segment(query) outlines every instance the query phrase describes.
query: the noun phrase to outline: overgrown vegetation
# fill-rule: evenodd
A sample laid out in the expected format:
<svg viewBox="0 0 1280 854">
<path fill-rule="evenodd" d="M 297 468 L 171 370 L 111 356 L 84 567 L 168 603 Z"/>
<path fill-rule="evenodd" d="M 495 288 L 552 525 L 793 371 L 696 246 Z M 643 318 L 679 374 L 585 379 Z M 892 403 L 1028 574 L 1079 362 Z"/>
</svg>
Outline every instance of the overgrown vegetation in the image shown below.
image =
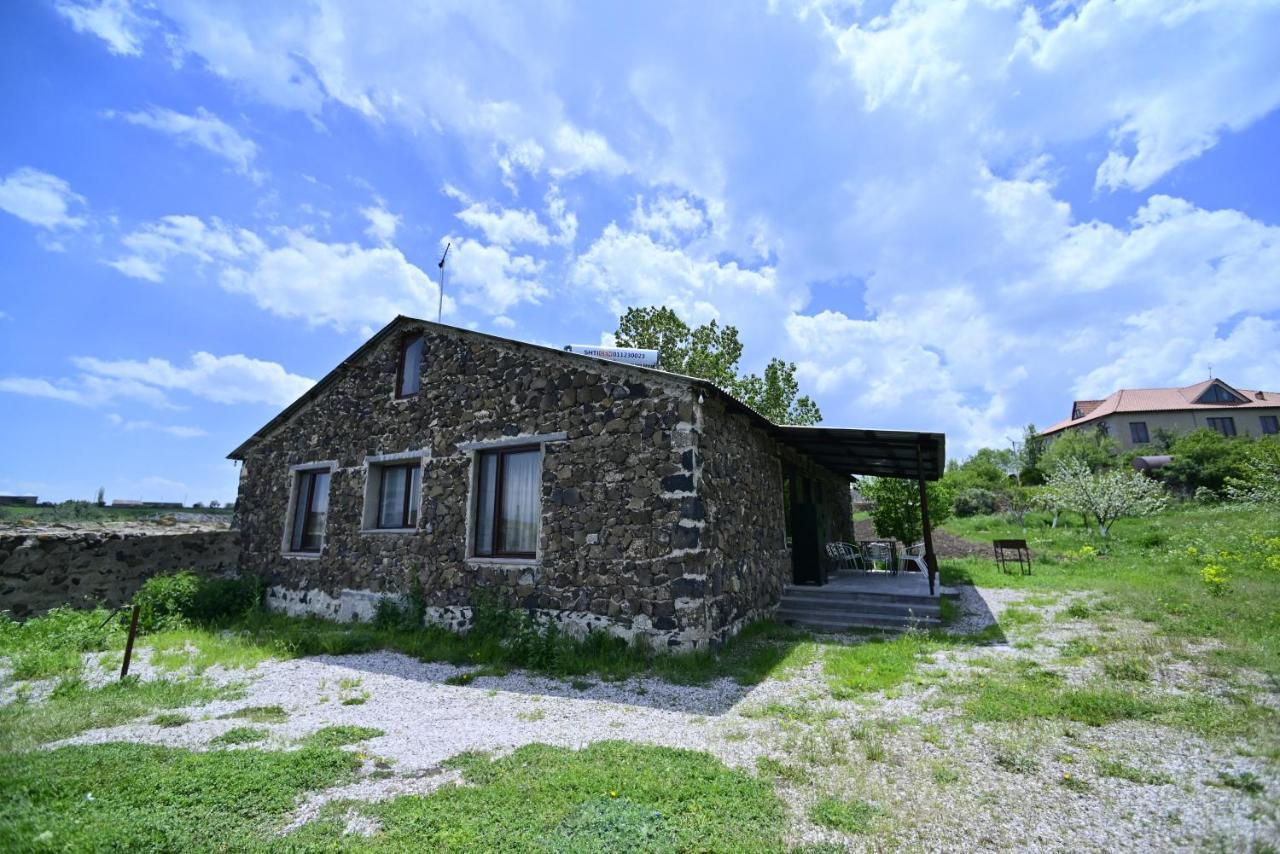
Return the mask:
<svg viewBox="0 0 1280 854">
<path fill-rule="evenodd" d="M 1201 505 L 1187 501 L 1148 518 L 1119 520 L 1105 541 L 1084 525 L 1066 520 L 1054 528 L 1049 513 L 1030 514 L 1025 531 L 1013 521 L 998 517 L 959 518 L 949 523 L 948 531 L 977 541 L 1025 536 L 1033 552 L 1033 572 L 1030 576 L 1002 574 L 990 559 L 980 557 L 948 560 L 941 565 L 944 583 L 973 583 L 989 587 L 1011 587 L 1047 591 L 1089 591 L 1102 599 L 1107 608 L 1149 623 L 1169 642 L 1215 642 L 1203 655 L 1213 662 L 1258 668 L 1274 676 L 1280 673 L 1280 613 L 1274 606 L 1280 582 L 1280 519 L 1271 507 L 1241 503 Z M 1080 604 L 1081 612 L 1088 617 L 1090 607 Z"/>
<path fill-rule="evenodd" d="M 706 753 L 617 742 L 599 742 L 577 752 L 535 744 L 493 761 L 481 754 L 464 754 L 448 763 L 462 771 L 467 786 L 447 786 L 426 797 L 403 797 L 380 803 L 341 803 L 330 805 L 322 818 L 292 835 L 288 843 L 301 848 L 333 846 L 341 842 L 347 811 L 353 808 L 381 823 L 378 835 L 360 841 L 362 849 L 378 851 L 437 850 L 589 852 L 650 851 L 757 852 L 782 851 L 783 808 L 769 783 L 727 768 Z"/>
<path fill-rule="evenodd" d="M 266 752 L 250 749 L 198 752 L 135 744 L 115 743 L 0 756 L 0 850 L 11 851 L 222 851 L 266 848 L 301 793 L 350 780 L 359 761 L 342 750 L 310 747 L 289 752 Z"/>
</svg>

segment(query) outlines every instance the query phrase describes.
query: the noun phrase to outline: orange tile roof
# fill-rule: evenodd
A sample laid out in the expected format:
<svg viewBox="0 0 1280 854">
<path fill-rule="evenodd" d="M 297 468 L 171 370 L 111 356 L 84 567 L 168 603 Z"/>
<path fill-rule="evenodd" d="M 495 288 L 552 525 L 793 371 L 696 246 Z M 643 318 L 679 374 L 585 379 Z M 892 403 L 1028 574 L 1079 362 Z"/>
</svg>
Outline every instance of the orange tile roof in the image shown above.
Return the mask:
<svg viewBox="0 0 1280 854">
<path fill-rule="evenodd" d="M 1092 422 L 1112 414 L 1138 412 L 1184 411 L 1212 409 L 1261 408 L 1280 408 L 1280 392 L 1238 389 L 1216 378 L 1184 387 L 1172 388 L 1124 389 L 1115 392 L 1100 401 L 1082 400 L 1073 402 L 1073 414 L 1078 407 L 1082 417 L 1065 419 L 1041 431 L 1042 436 L 1068 428 Z M 1223 402 L 1219 401 L 1196 403 L 1197 398 L 1211 385 L 1215 383 L 1244 398 L 1238 402 Z"/>
</svg>

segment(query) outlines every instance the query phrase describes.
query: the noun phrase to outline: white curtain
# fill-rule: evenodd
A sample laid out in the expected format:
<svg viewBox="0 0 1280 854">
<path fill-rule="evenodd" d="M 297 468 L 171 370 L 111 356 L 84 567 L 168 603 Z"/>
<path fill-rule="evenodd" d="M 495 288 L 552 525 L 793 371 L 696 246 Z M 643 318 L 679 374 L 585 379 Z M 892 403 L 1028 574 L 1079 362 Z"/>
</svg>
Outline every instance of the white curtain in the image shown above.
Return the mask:
<svg viewBox="0 0 1280 854">
<path fill-rule="evenodd" d="M 540 454 L 537 450 L 525 453 L 511 454 L 504 456 L 502 500 L 502 534 L 501 551 L 532 553 L 536 551 L 540 513 L 541 483 L 540 470 Z"/>
</svg>

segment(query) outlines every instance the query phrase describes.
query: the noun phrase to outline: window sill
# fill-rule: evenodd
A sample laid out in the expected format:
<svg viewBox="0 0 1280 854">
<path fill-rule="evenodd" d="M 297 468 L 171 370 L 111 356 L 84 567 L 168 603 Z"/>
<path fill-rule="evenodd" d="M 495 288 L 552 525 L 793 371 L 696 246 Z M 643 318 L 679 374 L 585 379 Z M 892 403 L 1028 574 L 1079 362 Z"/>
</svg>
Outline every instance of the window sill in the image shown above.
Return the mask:
<svg viewBox="0 0 1280 854">
<path fill-rule="evenodd" d="M 322 557 L 322 552 L 300 552 L 284 551 L 281 556 L 286 559 L 299 560 L 316 560 Z"/>
<path fill-rule="evenodd" d="M 374 535 L 384 534 L 401 535 L 415 534 L 419 532 L 418 527 L 408 527 L 406 528 L 362 528 L 360 532 L 363 535 L 369 534 Z"/>
<path fill-rule="evenodd" d="M 470 556 L 465 559 L 466 563 L 472 565 L 498 565 L 511 566 L 534 567 L 540 566 L 541 562 L 539 558 L 498 557 L 478 556 Z"/>
</svg>

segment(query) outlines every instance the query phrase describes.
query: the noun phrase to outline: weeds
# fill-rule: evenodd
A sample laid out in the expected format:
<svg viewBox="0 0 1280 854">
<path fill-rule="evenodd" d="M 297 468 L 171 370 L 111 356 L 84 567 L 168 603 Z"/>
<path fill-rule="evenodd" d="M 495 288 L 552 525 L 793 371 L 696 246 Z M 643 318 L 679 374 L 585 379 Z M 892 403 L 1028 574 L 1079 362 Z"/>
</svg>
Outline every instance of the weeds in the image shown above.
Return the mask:
<svg viewBox="0 0 1280 854">
<path fill-rule="evenodd" d="M 846 800 L 830 797 L 825 797 L 818 800 L 809 811 L 809 818 L 816 824 L 849 834 L 862 834 L 869 831 L 873 821 L 881 812 L 877 807 L 863 800 Z"/>
<path fill-rule="evenodd" d="M 1146 785 L 1168 785 L 1173 783 L 1173 779 L 1168 775 L 1158 772 L 1147 771 L 1127 764 L 1118 760 L 1108 758 L 1098 761 L 1096 768 L 1100 776 L 1122 779 L 1134 783 Z"/>
<path fill-rule="evenodd" d="M 268 730 L 252 727 L 235 727 L 212 739 L 209 743 L 217 745 L 238 745 L 259 742 L 267 739 L 270 734 Z"/>
</svg>

